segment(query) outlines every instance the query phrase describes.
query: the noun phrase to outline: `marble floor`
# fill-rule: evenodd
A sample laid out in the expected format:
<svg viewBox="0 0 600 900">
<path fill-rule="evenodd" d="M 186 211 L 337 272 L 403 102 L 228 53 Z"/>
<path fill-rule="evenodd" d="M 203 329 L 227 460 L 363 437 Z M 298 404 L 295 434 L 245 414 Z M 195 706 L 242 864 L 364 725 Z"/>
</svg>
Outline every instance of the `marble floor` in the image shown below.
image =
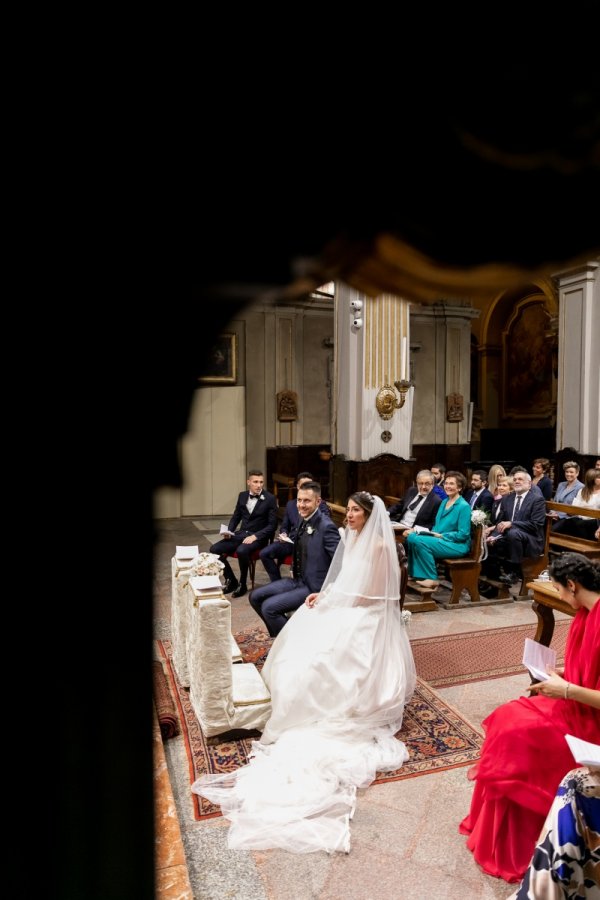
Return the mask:
<svg viewBox="0 0 600 900">
<path fill-rule="evenodd" d="M 410 898 L 428 895 L 453 900 L 506 900 L 515 888 L 482 872 L 465 846 L 465 838 L 457 833 L 457 824 L 468 811 L 472 789 L 465 767 L 373 786 L 360 793 L 352 828 L 352 849 L 349 855 L 316 853 L 299 856 L 282 851 L 234 851 L 227 848 L 227 822 L 221 817 L 198 822 L 193 818 L 189 774 L 182 736 L 165 741 L 164 752 L 170 783 L 157 782 L 157 793 L 172 791 L 172 806 L 169 796 L 156 802 L 177 815 L 177 824 L 168 816 L 168 831 L 156 834 L 161 853 L 157 859 L 157 897 L 166 900 L 192 897 L 196 900 L 358 900 Z M 170 637 L 170 560 L 177 544 L 198 544 L 201 551 L 207 550 L 219 529 L 220 519 L 178 518 L 155 521 L 154 625 L 156 638 Z M 506 604 L 431 611 L 412 615 L 409 635 L 411 639 L 521 624 L 535 624 L 536 618 L 529 601 L 517 600 Z M 476 727 L 497 705 L 524 693 L 530 677 L 524 674 L 440 689 L 438 693 Z M 233 631 L 258 621 L 245 596 L 232 599 Z M 257 585 L 269 581 L 261 565 L 257 564 Z"/>
</svg>

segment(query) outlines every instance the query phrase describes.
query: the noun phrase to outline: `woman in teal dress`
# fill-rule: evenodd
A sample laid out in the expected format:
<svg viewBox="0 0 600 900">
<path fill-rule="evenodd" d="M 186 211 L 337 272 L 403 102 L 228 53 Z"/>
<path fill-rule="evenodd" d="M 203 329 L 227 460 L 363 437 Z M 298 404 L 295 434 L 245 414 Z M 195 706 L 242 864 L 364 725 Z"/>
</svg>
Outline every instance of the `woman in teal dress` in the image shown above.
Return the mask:
<svg viewBox="0 0 600 900">
<path fill-rule="evenodd" d="M 436 588 L 440 584 L 437 576 L 436 560 L 448 558 L 460 558 L 469 552 L 471 544 L 471 508 L 461 495 L 466 485 L 466 479 L 460 472 L 450 471 L 445 475 L 444 488 L 448 498 L 439 506 L 432 531 L 428 533 L 413 529 L 409 529 L 407 540 L 409 574 L 421 587 Z"/>
</svg>

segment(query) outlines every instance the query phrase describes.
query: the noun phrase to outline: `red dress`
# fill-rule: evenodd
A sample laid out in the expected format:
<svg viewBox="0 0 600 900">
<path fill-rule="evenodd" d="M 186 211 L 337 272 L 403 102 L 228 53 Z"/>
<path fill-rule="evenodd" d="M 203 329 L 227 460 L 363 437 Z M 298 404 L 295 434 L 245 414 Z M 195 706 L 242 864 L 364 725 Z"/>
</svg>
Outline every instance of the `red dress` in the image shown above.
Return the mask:
<svg viewBox="0 0 600 900">
<path fill-rule="evenodd" d="M 520 881 L 530 862 L 536 842 L 561 780 L 576 763 L 563 736 L 568 733 L 600 745 L 600 710 L 573 700 L 553 699 L 539 694 L 505 703 L 489 715 L 483 723 L 486 733 L 480 761 L 469 771 L 469 778 L 477 779 L 468 816 L 460 823 L 459 832 L 469 835 L 467 845 L 485 872 L 512 882 Z M 571 623 L 565 653 L 565 679 L 574 684 L 600 690 L 600 600 L 590 611 L 580 607 Z"/>
</svg>

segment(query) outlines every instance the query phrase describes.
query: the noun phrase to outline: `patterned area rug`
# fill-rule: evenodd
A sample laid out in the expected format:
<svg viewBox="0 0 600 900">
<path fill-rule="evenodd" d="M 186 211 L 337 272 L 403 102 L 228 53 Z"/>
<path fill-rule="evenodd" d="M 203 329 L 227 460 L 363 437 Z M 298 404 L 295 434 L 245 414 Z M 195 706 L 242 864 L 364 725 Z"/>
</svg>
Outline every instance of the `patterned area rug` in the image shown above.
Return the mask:
<svg viewBox="0 0 600 900">
<path fill-rule="evenodd" d="M 442 700 L 436 692 L 419 680 L 413 697 L 405 710 L 403 727 L 396 737 L 405 742 L 410 755 L 409 761 L 395 772 L 379 774 L 374 784 L 404 779 L 432 772 L 469 765 L 478 759 L 482 740 L 482 735 L 453 708 Z M 189 699 L 189 692 L 179 684 L 172 664 L 170 641 L 157 641 L 165 662 L 166 669 L 176 701 L 189 764 L 190 784 L 202 774 L 231 772 L 247 763 L 251 745 L 251 737 L 209 745 L 202 733 Z M 234 634 L 245 662 L 253 662 L 261 669 L 272 641 L 259 626 Z M 191 792 L 195 818 L 199 820 L 220 815 L 220 808 Z"/>
<path fill-rule="evenodd" d="M 535 627 L 531 625 L 518 625 L 475 632 L 470 632 L 412 640 L 411 644 L 418 675 L 432 687 L 446 687 L 459 684 L 502 677 L 527 672 L 522 662 L 525 637 L 534 638 Z M 563 663 L 566 640 L 571 619 L 556 621 L 551 647 L 557 651 L 557 665 Z"/>
</svg>

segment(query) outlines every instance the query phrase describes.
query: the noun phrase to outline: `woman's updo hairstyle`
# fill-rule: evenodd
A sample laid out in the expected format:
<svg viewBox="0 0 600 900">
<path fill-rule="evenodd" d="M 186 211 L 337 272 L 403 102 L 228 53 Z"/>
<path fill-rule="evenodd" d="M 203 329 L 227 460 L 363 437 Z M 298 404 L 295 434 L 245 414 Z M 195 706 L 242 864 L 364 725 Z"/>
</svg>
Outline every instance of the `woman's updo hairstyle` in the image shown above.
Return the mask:
<svg viewBox="0 0 600 900">
<path fill-rule="evenodd" d="M 373 495 L 366 491 L 360 491 L 352 494 L 349 499 L 353 501 L 365 511 L 367 518 L 371 513 L 373 509 L 374 503 Z"/>
</svg>

